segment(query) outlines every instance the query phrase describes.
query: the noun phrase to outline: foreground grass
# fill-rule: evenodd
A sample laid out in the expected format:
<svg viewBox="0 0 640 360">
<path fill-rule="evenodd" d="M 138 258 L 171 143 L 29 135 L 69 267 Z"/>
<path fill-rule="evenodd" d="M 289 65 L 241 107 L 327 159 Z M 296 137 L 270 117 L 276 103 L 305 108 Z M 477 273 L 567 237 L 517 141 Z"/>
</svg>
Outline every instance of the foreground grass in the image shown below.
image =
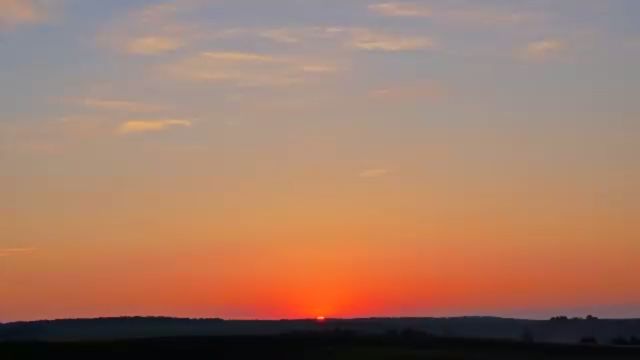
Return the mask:
<svg viewBox="0 0 640 360">
<path fill-rule="evenodd" d="M 160 358 L 193 359 L 375 359 L 472 359 L 588 359 L 640 359 L 640 348 L 627 347 L 532 344 L 516 342 L 434 338 L 421 336 L 410 338 L 399 336 L 366 336 L 323 334 L 299 334 L 284 336 L 252 336 L 149 339 L 97 342 L 44 343 L 40 342 L 0 343 L 0 359 L 14 360 L 27 359 L 156 359 Z"/>
</svg>

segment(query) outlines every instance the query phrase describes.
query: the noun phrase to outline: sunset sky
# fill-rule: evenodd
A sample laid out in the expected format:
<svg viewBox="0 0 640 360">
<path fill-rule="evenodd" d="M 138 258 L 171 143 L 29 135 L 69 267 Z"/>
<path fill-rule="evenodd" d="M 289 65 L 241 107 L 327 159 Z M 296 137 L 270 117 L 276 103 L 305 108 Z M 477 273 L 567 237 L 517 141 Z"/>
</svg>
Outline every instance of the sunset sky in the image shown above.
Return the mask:
<svg viewBox="0 0 640 360">
<path fill-rule="evenodd" d="M 0 0 L 0 322 L 52 318 L 140 315 L 241 318 L 498 315 L 539 318 L 557 314 L 640 317 L 640 0 L 418 0 L 411 2 L 377 2 L 373 0 Z"/>
</svg>

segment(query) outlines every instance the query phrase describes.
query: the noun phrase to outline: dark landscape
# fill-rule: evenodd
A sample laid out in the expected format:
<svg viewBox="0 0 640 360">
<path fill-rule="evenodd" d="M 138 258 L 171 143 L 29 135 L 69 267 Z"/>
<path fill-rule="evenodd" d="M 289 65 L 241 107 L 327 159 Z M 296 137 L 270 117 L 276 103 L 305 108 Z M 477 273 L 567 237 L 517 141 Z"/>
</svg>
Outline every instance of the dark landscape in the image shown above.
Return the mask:
<svg viewBox="0 0 640 360">
<path fill-rule="evenodd" d="M 40 359 L 52 356 L 65 358 L 100 359 L 123 358 L 177 358 L 254 359 L 264 358 L 283 359 L 640 359 L 640 320 L 569 319 L 561 317 L 546 321 L 508 319 L 484 317 L 442 318 L 392 318 L 258 321 L 230 321 L 218 319 L 114 318 L 82 320 L 65 320 L 11 323 L 0 325 L 0 359 Z"/>
</svg>

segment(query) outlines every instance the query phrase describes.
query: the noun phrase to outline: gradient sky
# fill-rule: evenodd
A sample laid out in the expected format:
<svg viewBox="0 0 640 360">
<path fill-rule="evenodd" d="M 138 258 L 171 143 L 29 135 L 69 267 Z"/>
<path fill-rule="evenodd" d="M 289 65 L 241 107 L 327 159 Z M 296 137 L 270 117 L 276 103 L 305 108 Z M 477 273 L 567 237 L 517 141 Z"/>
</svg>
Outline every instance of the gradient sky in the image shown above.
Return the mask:
<svg viewBox="0 0 640 360">
<path fill-rule="evenodd" d="M 636 0 L 430 0 L 386 3 L 373 0 L 173 0 L 0 0 L 0 321 L 124 315 L 161 315 L 238 318 L 278 318 L 326 316 L 414 316 L 482 314 L 530 317 L 558 315 L 640 316 L 640 69 L 640 2 Z"/>
</svg>

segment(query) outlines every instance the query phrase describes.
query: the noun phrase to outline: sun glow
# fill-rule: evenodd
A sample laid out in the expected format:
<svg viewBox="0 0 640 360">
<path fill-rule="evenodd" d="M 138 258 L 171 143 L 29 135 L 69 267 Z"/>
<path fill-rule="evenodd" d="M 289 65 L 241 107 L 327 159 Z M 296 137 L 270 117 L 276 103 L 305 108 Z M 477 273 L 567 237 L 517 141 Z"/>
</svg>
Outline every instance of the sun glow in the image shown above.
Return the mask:
<svg viewBox="0 0 640 360">
<path fill-rule="evenodd" d="M 316 319 L 317 322 L 324 322 L 326 320 L 325 316 L 317 316 Z"/>
</svg>

